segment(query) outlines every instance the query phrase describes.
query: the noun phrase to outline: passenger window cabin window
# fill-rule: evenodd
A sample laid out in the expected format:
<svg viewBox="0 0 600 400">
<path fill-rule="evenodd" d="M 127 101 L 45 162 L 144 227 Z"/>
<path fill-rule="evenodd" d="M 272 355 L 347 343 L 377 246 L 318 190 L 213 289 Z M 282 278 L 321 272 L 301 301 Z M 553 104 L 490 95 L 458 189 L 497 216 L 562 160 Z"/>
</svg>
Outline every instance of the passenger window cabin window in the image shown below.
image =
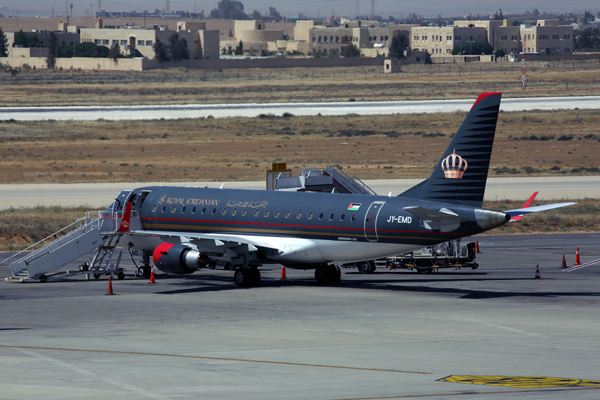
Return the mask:
<svg viewBox="0 0 600 400">
<path fill-rule="evenodd" d="M 202 212 L 200 213 L 205 214 L 207 209 L 205 208 L 207 207 L 203 207 Z"/>
<path fill-rule="evenodd" d="M 257 210 L 259 209 L 255 210 L 254 215 L 256 218 L 259 214 L 259 210 Z"/>
<path fill-rule="evenodd" d="M 275 213 L 275 218 L 278 218 L 280 214 L 280 212 L 278 209 Z"/>
<path fill-rule="evenodd" d="M 329 219 L 330 221 L 334 219 L 334 213 L 331 213 Z"/>
<path fill-rule="evenodd" d="M 302 215 L 302 212 L 298 212 L 297 215 L 297 217 L 295 218 L 300 219 Z"/>
<path fill-rule="evenodd" d="M 232 216 L 235 216 L 237 212 L 237 209 L 234 208 L 232 211 Z"/>
<path fill-rule="evenodd" d="M 184 213 L 186 212 L 186 206 L 183 206 L 181 212 Z"/>
<path fill-rule="evenodd" d="M 311 211 L 308 215 L 308 219 L 311 220 L 313 218 L 313 214 Z"/>
<path fill-rule="evenodd" d="M 323 219 L 324 215 L 323 213 L 320 213 L 318 219 L 321 220 Z"/>
<path fill-rule="evenodd" d="M 166 206 L 163 206 L 161 211 L 164 213 L 166 209 Z"/>
<path fill-rule="evenodd" d="M 215 215 L 217 210 L 218 209 L 214 208 L 213 209 L 211 213 L 213 215 Z"/>
<path fill-rule="evenodd" d="M 343 221 L 345 218 L 345 214 L 342 214 L 340 217 L 340 221 Z"/>
<path fill-rule="evenodd" d="M 269 215 L 269 210 L 266 210 L 264 214 L 264 217 L 268 217 Z"/>
<path fill-rule="evenodd" d="M 247 212 L 247 209 L 244 209 L 242 212 L 242 216 L 246 216 Z"/>
<path fill-rule="evenodd" d="M 222 213 L 222 215 L 226 215 L 227 209 L 225 208 L 223 208 Z"/>
<path fill-rule="evenodd" d="M 290 214 L 291 214 L 290 211 L 287 211 L 285 215 L 285 218 L 289 218 Z"/>
<path fill-rule="evenodd" d="M 173 206 L 172 209 L 172 213 L 175 213 L 177 206 Z"/>
<path fill-rule="evenodd" d="M 191 213 L 194 214 L 196 213 L 197 209 L 196 207 L 193 207 Z"/>
<path fill-rule="evenodd" d="M 351 220 L 351 222 L 354 222 L 356 219 L 356 215 L 354 215 L 356 214 L 352 215 Z"/>
<path fill-rule="evenodd" d="M 157 207 L 157 205 L 155 205 L 153 206 L 151 211 L 154 212 L 156 211 Z"/>
</svg>

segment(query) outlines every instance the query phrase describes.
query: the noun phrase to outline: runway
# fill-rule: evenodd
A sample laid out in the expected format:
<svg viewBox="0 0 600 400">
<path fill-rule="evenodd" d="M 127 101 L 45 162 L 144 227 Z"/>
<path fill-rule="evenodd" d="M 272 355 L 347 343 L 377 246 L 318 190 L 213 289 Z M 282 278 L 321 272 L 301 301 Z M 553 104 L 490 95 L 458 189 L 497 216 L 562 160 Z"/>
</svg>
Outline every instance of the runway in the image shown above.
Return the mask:
<svg viewBox="0 0 600 400">
<path fill-rule="evenodd" d="M 254 118 L 262 114 L 271 114 L 280 116 L 287 112 L 297 116 L 324 115 L 345 115 L 349 114 L 370 115 L 404 113 L 427 113 L 468 111 L 476 99 L 411 101 L 367 102 L 288 103 L 206 104 L 165 105 L 149 106 L 100 106 L 78 107 L 0 107 L 0 120 L 36 121 L 57 120 L 93 121 L 98 119 L 111 120 L 143 120 L 164 119 L 244 117 Z M 600 96 L 579 96 L 575 97 L 543 97 L 521 98 L 503 98 L 500 111 L 554 110 L 565 109 L 600 109 Z"/>
<path fill-rule="evenodd" d="M 0 281 L 0 378 L 3 399 L 104 399 L 108 398 L 151 399 L 205 398 L 212 399 L 487 399 L 596 399 L 600 394 L 600 375 L 597 364 L 600 313 L 599 266 L 566 273 L 559 269 L 563 253 L 572 264 L 575 247 L 579 247 L 583 263 L 600 257 L 600 233 L 538 236 L 478 237 L 482 253 L 478 255 L 479 270 L 455 270 L 424 275 L 410 272 L 379 269 L 371 276 L 344 269 L 340 285 L 320 286 L 314 282 L 312 271 L 287 270 L 287 280 L 281 281 L 279 266 L 263 270 L 263 285 L 255 288 L 235 288 L 231 271 L 201 271 L 185 277 L 159 275 L 155 286 L 132 276 L 112 284 L 117 296 L 106 296 L 107 279 L 85 281 L 78 277 L 42 284 L 17 284 Z M 536 265 L 540 265 L 541 279 L 534 279 Z M 131 261 L 124 258 L 127 270 L 132 271 Z M 9 272 L 0 267 L 1 277 Z"/>
<path fill-rule="evenodd" d="M 97 209 L 109 205 L 121 190 L 131 189 L 143 186 L 166 185 L 176 186 L 219 187 L 223 184 L 225 188 L 249 189 L 265 189 L 265 182 L 259 181 L 252 182 L 188 182 L 166 183 L 162 182 L 144 183 L 102 183 L 68 184 L 26 184 L 22 185 L 10 184 L 0 185 L 0 209 L 6 209 L 12 207 L 31 207 L 39 205 L 57 205 L 70 206 L 89 205 L 91 209 Z M 571 199 L 596 198 L 600 197 L 600 176 L 578 176 L 574 177 L 543 177 L 521 178 L 489 178 L 486 190 L 485 198 L 489 200 L 511 199 L 526 200 L 535 191 L 539 191 L 537 200 Z M 366 180 L 365 183 L 381 195 L 387 195 L 391 192 L 394 197 L 422 181 L 418 179 L 395 179 L 393 180 Z"/>
</svg>

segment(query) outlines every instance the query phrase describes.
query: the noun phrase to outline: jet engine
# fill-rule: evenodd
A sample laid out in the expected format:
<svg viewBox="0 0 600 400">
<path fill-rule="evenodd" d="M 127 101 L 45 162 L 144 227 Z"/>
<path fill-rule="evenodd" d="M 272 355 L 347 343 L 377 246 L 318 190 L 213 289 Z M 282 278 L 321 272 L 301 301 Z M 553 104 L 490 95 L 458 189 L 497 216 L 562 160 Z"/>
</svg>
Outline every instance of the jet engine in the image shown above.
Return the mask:
<svg viewBox="0 0 600 400">
<path fill-rule="evenodd" d="M 154 265 L 163 272 L 175 274 L 190 274 L 194 272 L 198 269 L 206 265 L 209 261 L 208 257 L 199 252 L 181 244 L 163 243 L 156 247 L 153 253 L 153 257 Z"/>
</svg>

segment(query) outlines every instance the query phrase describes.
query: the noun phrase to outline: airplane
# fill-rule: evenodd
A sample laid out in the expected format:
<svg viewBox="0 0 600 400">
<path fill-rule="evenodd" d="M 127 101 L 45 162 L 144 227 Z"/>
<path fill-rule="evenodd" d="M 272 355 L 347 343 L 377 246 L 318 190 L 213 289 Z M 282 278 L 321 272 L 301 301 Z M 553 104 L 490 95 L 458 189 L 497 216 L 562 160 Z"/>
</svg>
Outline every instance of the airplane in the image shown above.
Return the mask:
<svg viewBox="0 0 600 400">
<path fill-rule="evenodd" d="M 129 247 L 142 250 L 146 260 L 152 255 L 154 265 L 165 273 L 188 274 L 218 261 L 230 263 L 235 271 L 234 280 L 238 286 L 254 286 L 260 283 L 260 265 L 281 264 L 289 268 L 314 269 L 317 283 L 339 283 L 341 276 L 339 264 L 375 259 L 487 231 L 505 224 L 514 216 L 542 210 L 535 207 L 505 211 L 486 209 L 482 206 L 502 93 L 486 92 L 478 97 L 429 178 L 396 197 L 355 194 L 346 194 L 157 186 L 142 187 L 121 193 L 108 211 L 124 214 L 116 233 L 127 239 Z M 540 206 L 546 209 L 566 206 L 574 203 Z"/>
</svg>

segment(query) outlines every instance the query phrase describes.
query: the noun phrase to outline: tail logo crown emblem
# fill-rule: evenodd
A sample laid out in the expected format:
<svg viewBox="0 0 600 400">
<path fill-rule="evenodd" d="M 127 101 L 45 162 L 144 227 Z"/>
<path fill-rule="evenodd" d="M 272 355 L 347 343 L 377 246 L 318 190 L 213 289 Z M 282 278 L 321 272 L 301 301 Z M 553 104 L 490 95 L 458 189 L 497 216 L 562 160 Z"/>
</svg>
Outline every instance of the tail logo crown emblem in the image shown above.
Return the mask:
<svg viewBox="0 0 600 400">
<path fill-rule="evenodd" d="M 442 168 L 444 172 L 445 178 L 450 179 L 462 179 L 464 173 L 468 167 L 468 162 L 464 159 L 453 150 L 453 153 L 444 159 L 441 164 Z"/>
</svg>

